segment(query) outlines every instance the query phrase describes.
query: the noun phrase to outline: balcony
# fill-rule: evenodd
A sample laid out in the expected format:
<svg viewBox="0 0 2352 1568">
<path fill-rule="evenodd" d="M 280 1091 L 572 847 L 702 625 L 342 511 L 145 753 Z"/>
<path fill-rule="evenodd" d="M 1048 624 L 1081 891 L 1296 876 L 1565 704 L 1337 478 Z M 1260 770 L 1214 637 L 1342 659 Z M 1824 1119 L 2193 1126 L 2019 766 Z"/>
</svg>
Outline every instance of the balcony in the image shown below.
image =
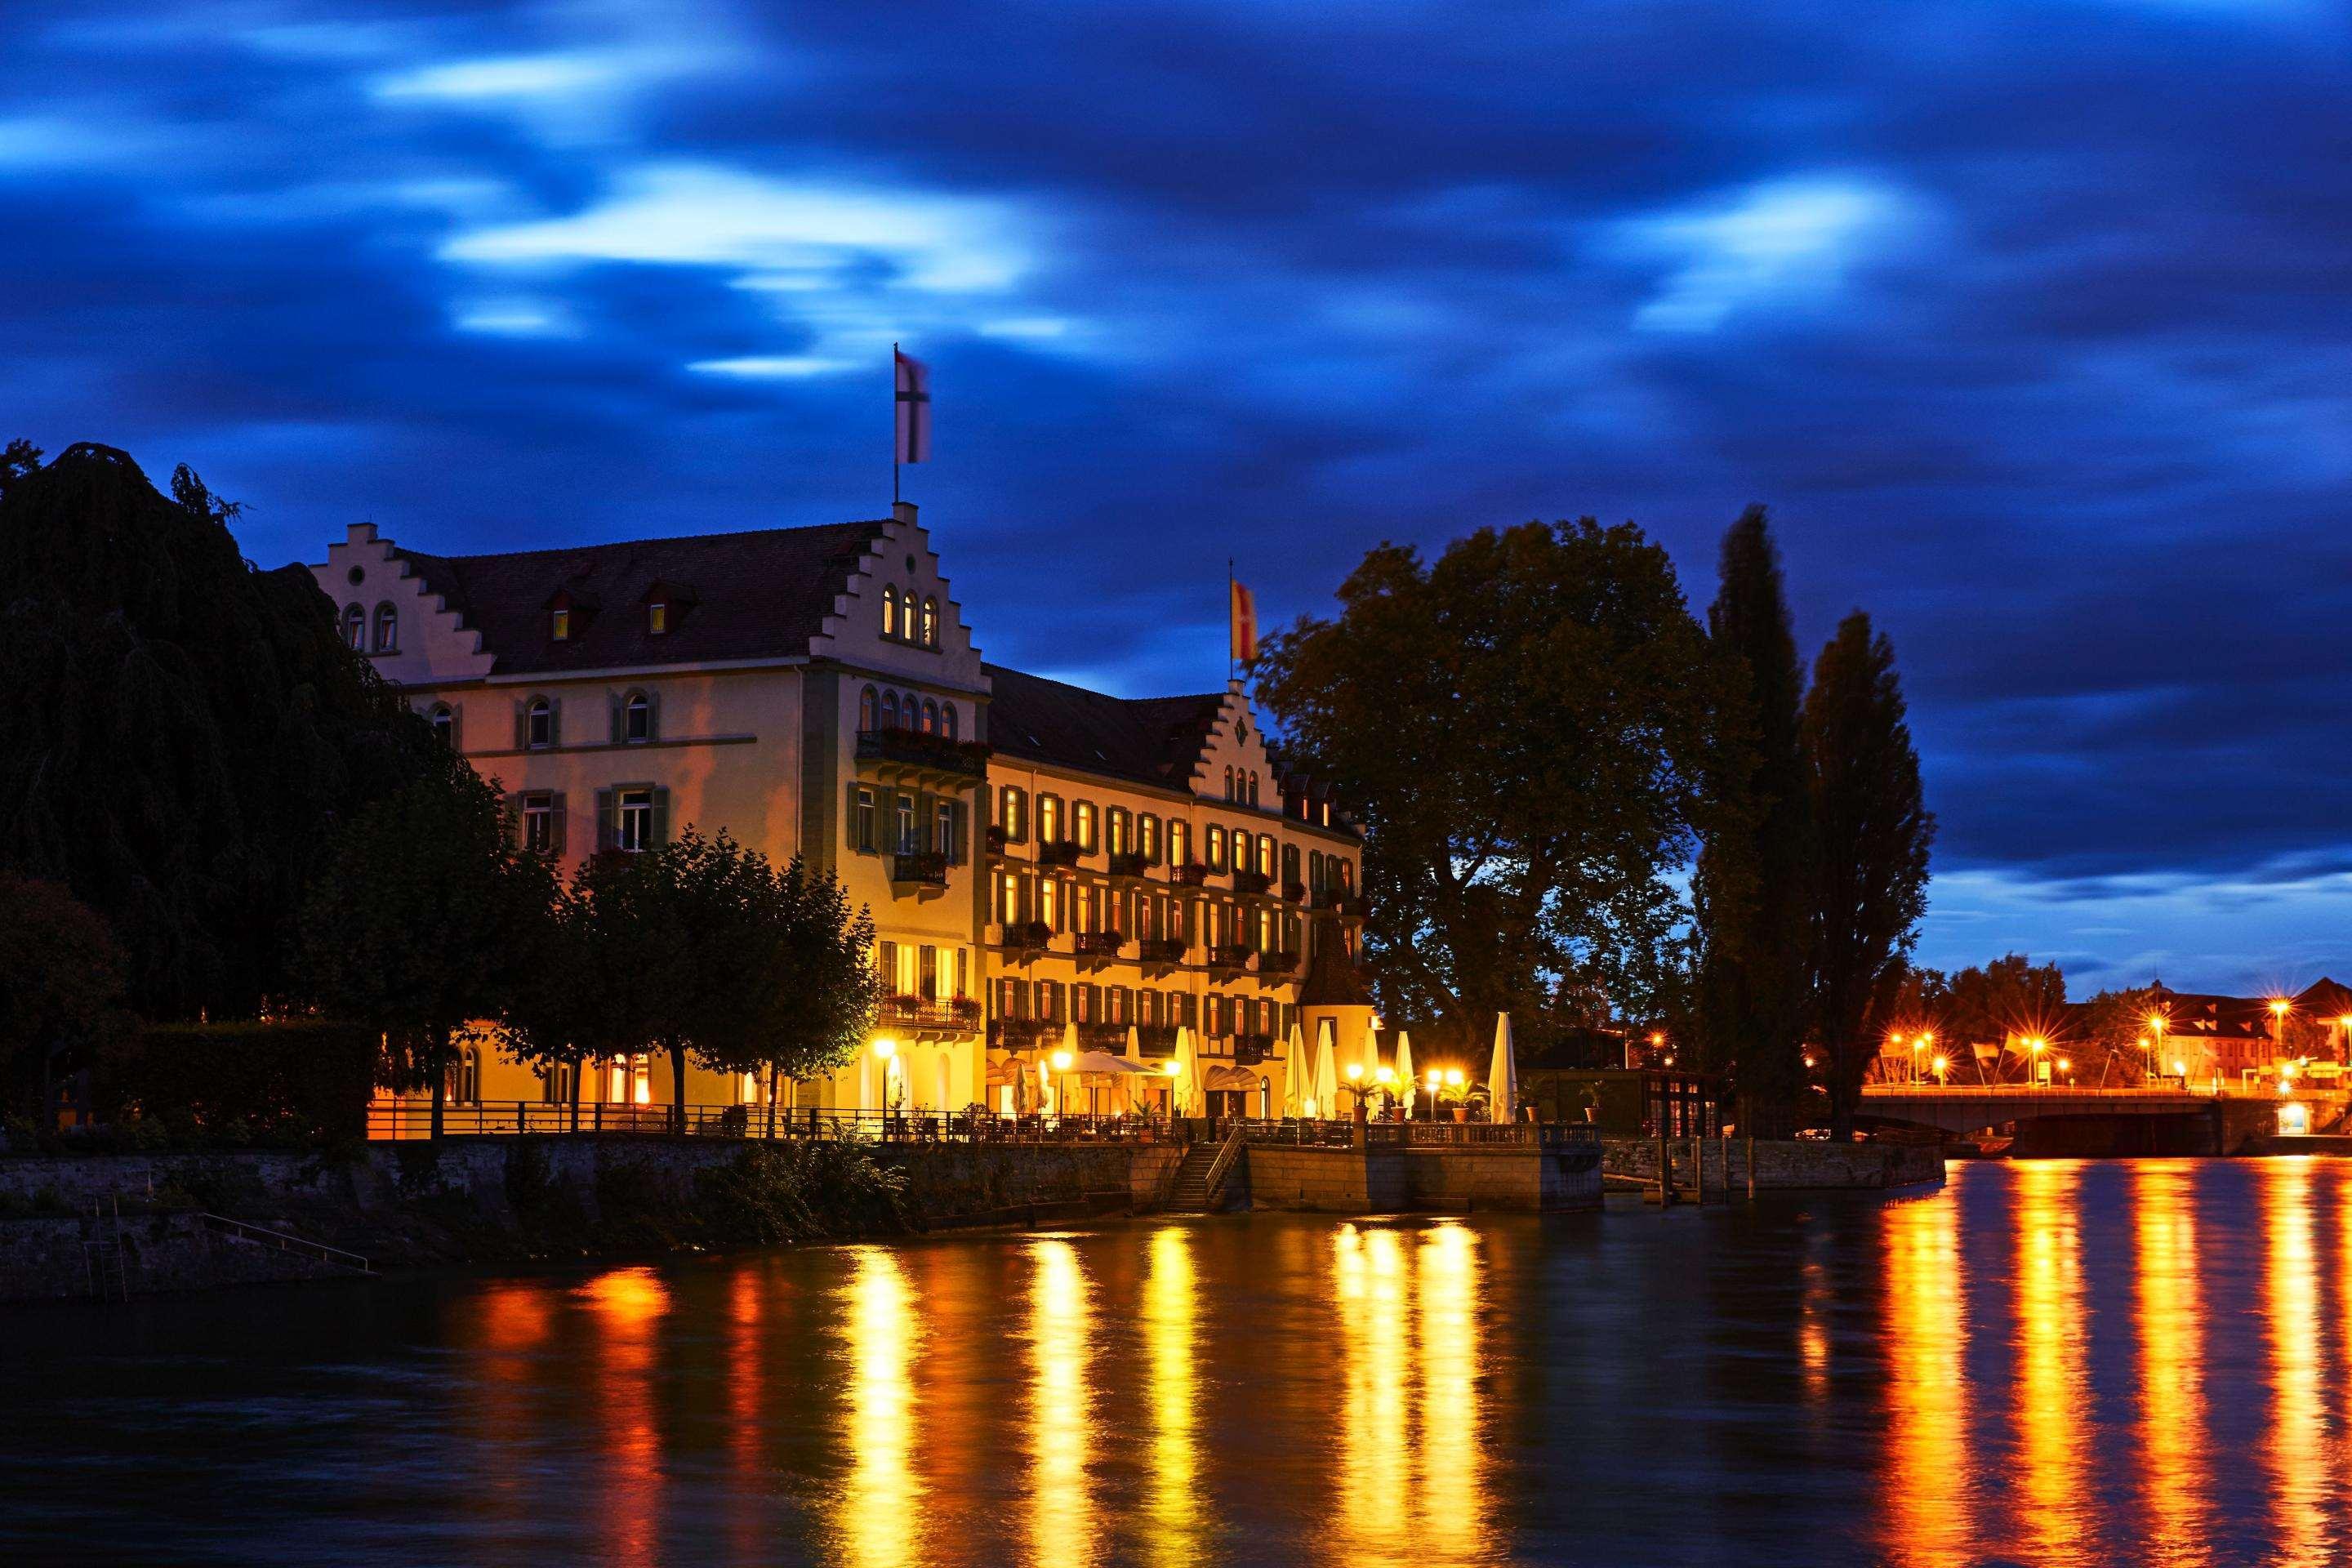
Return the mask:
<svg viewBox="0 0 2352 1568">
<path fill-rule="evenodd" d="M 1117 959 L 1125 941 L 1123 934 L 1116 931 L 1078 932 L 1076 940 L 1075 952 L 1078 956 L 1102 960 Z"/>
<path fill-rule="evenodd" d="M 1146 964 L 1166 967 L 1182 963 L 1187 944 L 1182 938 L 1164 938 L 1139 942 L 1139 961 Z"/>
<path fill-rule="evenodd" d="M 1330 910 L 1345 916 L 1360 914 L 1360 902 L 1352 892 L 1343 888 L 1325 888 L 1316 900 L 1317 907 Z"/>
<path fill-rule="evenodd" d="M 1009 953 L 1032 953 L 1042 951 L 1047 946 L 1053 935 L 1051 928 L 1043 922 L 1034 921 L 1024 922 L 1006 922 L 997 932 L 997 945 Z"/>
<path fill-rule="evenodd" d="M 1233 886 L 1235 893 L 1244 895 L 1262 895 L 1267 892 L 1272 884 L 1271 876 L 1262 872 L 1236 869 L 1233 874 Z"/>
<path fill-rule="evenodd" d="M 1146 875 L 1147 862 L 1141 852 L 1121 852 L 1108 857 L 1108 871 L 1111 876 L 1140 879 Z"/>
<path fill-rule="evenodd" d="M 992 855 L 1002 855 L 1006 848 L 1007 839 L 1005 829 L 998 826 L 991 826 L 986 830 L 986 847 Z"/>
<path fill-rule="evenodd" d="M 888 764 L 962 780 L 977 780 L 984 777 L 991 749 L 982 742 L 957 741 L 903 729 L 861 730 L 856 734 L 856 761 Z"/>
<path fill-rule="evenodd" d="M 1276 1039 L 1271 1034 L 1255 1033 L 1240 1035 L 1232 1037 L 1233 1055 L 1235 1065 L 1244 1067 L 1255 1066 L 1265 1060 L 1273 1052 Z"/>
<path fill-rule="evenodd" d="M 1037 865 L 1048 867 L 1075 867 L 1081 856 L 1080 847 L 1075 840 L 1066 840 L 1039 844 L 1036 856 Z"/>
<path fill-rule="evenodd" d="M 1194 887 L 1204 886 L 1208 871 L 1205 866 L 1198 862 L 1188 862 L 1174 868 L 1174 879 L 1181 885 Z"/>
<path fill-rule="evenodd" d="M 943 889 L 947 885 L 950 859 L 943 851 L 895 852 L 891 857 L 890 880 L 895 885 Z"/>
<path fill-rule="evenodd" d="M 1286 901 L 1296 904 L 1302 904 L 1307 901 L 1307 890 L 1304 883 L 1294 880 L 1285 882 L 1282 896 Z"/>
<path fill-rule="evenodd" d="M 991 1047 L 1010 1050 L 1034 1050 L 1058 1040 L 1062 1033 L 1061 1026 L 1050 1020 L 1022 1018 L 1004 1018 L 992 1021 L 988 1025 L 988 1042 Z"/>
<path fill-rule="evenodd" d="M 1168 1056 L 1173 1053 L 1177 1047 L 1178 1026 L 1171 1024 L 1138 1026 L 1139 1048 L 1146 1055 Z"/>
<path fill-rule="evenodd" d="M 1124 1053 L 1129 1025 L 1123 1022 L 1087 1022 L 1076 1026 L 1079 1043 L 1083 1048 L 1106 1051 L 1114 1054 Z"/>
<path fill-rule="evenodd" d="M 1255 955 L 1253 948 L 1244 942 L 1213 945 L 1209 951 L 1209 962 L 1212 968 L 1230 970 L 1246 970 Z"/>
<path fill-rule="evenodd" d="M 1298 972 L 1303 955 L 1296 949 L 1262 953 L 1259 958 L 1258 972 L 1262 976 L 1292 975 Z"/>
<path fill-rule="evenodd" d="M 882 1027 L 935 1035 L 967 1036 L 979 1032 L 982 1020 L 980 1003 L 970 998 L 928 999 L 910 994 L 884 998 L 877 1012 L 877 1024 Z"/>
</svg>

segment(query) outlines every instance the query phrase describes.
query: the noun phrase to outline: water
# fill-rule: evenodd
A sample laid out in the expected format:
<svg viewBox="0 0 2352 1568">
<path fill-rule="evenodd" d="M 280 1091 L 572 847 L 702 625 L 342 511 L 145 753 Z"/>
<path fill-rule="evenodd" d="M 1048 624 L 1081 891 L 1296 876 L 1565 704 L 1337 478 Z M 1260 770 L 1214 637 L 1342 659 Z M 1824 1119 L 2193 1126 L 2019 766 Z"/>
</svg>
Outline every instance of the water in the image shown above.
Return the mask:
<svg viewBox="0 0 2352 1568">
<path fill-rule="evenodd" d="M 2352 1161 L 1966 1164 L 1933 1196 L 1790 1199 L 1748 1209 L 1370 1223 L 1267 1215 L 798 1251 L 551 1276 L 257 1289 L 112 1308 L 0 1310 L 0 1560 L 366 1563 L 2335 1563 L 2352 1557 L 2346 1435 L 2352 1402 Z"/>
</svg>

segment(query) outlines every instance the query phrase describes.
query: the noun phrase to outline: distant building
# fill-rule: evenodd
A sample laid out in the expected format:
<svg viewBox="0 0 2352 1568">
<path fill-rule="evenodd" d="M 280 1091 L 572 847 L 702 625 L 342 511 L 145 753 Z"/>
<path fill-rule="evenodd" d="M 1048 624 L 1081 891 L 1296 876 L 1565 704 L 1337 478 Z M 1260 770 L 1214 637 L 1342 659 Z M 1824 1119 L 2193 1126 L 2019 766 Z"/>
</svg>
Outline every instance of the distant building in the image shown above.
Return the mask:
<svg viewBox="0 0 2352 1568">
<path fill-rule="evenodd" d="M 2149 994 L 2149 1013 L 2162 1019 L 2161 1032 L 2155 1034 L 2156 1072 L 2160 1076 L 2180 1076 L 2193 1084 L 2219 1078 L 2227 1080 L 2273 1069 L 2279 1057 L 2277 1016 L 2272 1011 L 2270 999 L 2179 992 L 2159 984 Z"/>
<path fill-rule="evenodd" d="M 523 838 L 571 866 L 596 852 L 635 853 L 692 826 L 838 873 L 854 900 L 873 910 L 887 999 L 870 1047 L 842 1074 L 791 1089 L 791 1106 L 935 1110 L 1086 1108 L 1097 1089 L 1046 1066 L 1074 1026 L 1082 1047 L 1168 1055 L 1178 1026 L 1194 1029 L 1234 1111 L 1278 1107 L 1283 1089 L 1272 1044 L 1296 1021 L 1312 910 L 1350 955 L 1360 933 L 1361 837 L 1328 793 L 1278 767 L 1242 689 L 1156 700 L 1124 700 L 984 663 L 913 505 L 885 520 L 456 557 L 406 550 L 360 523 L 313 570 L 348 639 L 477 770 L 506 790 Z M 463 1063 L 451 1087 L 465 1099 L 566 1100 L 570 1086 L 488 1053 Z M 642 1058 L 598 1063 L 582 1084 L 583 1100 L 659 1105 L 670 1092 L 662 1065 Z M 687 1093 L 695 1103 L 760 1103 L 761 1086 L 692 1068 Z"/>
</svg>

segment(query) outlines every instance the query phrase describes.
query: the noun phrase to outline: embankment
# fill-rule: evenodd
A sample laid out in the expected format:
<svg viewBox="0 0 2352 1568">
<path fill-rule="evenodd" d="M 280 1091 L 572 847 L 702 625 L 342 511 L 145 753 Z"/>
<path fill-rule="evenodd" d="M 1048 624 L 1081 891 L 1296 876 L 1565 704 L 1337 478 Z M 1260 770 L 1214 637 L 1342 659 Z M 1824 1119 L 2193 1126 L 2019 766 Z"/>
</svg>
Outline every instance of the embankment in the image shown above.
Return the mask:
<svg viewBox="0 0 2352 1568">
<path fill-rule="evenodd" d="M 1870 1190 L 1939 1184 L 1945 1179 L 1941 1151 L 1933 1145 L 1836 1142 L 1822 1140 L 1755 1141 L 1735 1138 L 1702 1140 L 1697 1147 L 1705 1161 L 1705 1184 L 1710 1192 L 1728 1188 L 1744 1194 L 1748 1181 L 1751 1147 L 1755 1188 L 1759 1191 Z M 1605 1176 L 1654 1184 L 1658 1178 L 1658 1141 L 1654 1138 L 1603 1136 L 1601 1166 Z M 1683 1189 L 1696 1185 L 1700 1178 L 1692 1139 L 1667 1140 L 1673 1183 Z"/>
<path fill-rule="evenodd" d="M 855 1145 L 557 1135 L 369 1144 L 347 1157 L 270 1152 L 0 1159 L 0 1300 L 90 1295 L 110 1265 L 131 1293 L 334 1272 L 315 1259 L 224 1236 L 197 1221 L 200 1214 L 218 1215 L 366 1257 L 379 1268 L 526 1262 L 898 1234 L 947 1226 L 1031 1221 L 1118 1212 L 1150 1204 L 1181 1152 L 1162 1145 Z"/>
</svg>

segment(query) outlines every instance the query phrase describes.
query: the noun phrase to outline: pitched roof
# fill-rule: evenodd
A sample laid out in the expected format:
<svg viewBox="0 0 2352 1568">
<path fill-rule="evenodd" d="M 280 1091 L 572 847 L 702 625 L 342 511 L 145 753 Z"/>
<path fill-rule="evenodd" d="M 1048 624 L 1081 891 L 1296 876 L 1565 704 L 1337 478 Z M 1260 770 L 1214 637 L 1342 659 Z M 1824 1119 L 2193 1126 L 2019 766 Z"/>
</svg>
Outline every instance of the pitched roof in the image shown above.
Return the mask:
<svg viewBox="0 0 2352 1568">
<path fill-rule="evenodd" d="M 983 666 L 990 679 L 989 744 L 996 753 L 1118 776 L 1167 788 L 1189 791 L 1192 770 L 1223 703 L 1223 693 L 1151 699 L 1123 699 L 993 665 Z"/>
<path fill-rule="evenodd" d="M 871 521 L 469 556 L 437 556 L 394 549 L 472 629 L 478 630 L 500 673 L 568 670 L 804 655 L 859 557 L 887 524 Z M 688 590 L 692 600 L 671 612 L 669 631 L 654 636 L 639 605 L 656 582 Z M 577 606 L 568 639 L 551 641 L 547 610 L 560 591 Z"/>
<path fill-rule="evenodd" d="M 1373 998 L 1362 974 L 1349 955 L 1335 914 L 1319 910 L 1314 917 L 1310 942 L 1313 951 L 1300 989 L 1297 1005 L 1302 1007 L 1373 1005 Z"/>
<path fill-rule="evenodd" d="M 2296 994 L 2293 999 L 2296 1013 L 2301 1016 L 2330 1019 L 2352 1016 L 2352 989 L 2327 977 L 2324 977 Z"/>
<path fill-rule="evenodd" d="M 2210 994 L 2182 993 L 2158 985 L 2150 994 L 2154 1005 L 2165 1012 L 2168 1037 L 2200 1036 L 2221 1038 L 2268 1038 L 2272 1028 L 2267 1001 Z"/>
</svg>

